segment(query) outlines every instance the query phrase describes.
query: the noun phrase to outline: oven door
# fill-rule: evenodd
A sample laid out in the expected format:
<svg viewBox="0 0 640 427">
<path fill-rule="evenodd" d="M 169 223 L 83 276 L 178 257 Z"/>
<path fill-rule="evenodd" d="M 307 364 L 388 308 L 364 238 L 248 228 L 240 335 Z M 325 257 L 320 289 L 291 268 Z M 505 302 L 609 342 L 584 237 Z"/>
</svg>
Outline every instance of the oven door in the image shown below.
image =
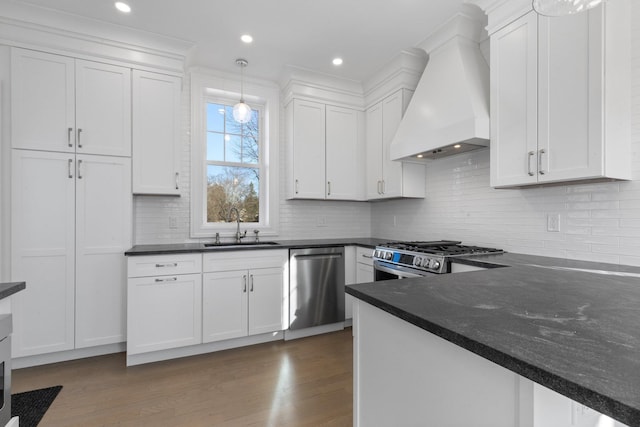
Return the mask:
<svg viewBox="0 0 640 427">
<path fill-rule="evenodd" d="M 400 279 L 409 278 L 422 277 L 431 275 L 435 273 L 426 272 L 390 263 L 380 260 L 374 260 L 373 266 L 374 268 L 374 281 L 379 281 Z"/>
</svg>

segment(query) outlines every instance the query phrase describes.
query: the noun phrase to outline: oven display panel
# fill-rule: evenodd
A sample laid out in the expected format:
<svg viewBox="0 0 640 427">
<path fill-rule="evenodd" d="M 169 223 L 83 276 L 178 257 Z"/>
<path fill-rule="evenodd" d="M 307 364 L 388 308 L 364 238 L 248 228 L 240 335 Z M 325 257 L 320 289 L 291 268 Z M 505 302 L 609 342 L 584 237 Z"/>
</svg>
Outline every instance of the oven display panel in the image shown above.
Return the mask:
<svg viewBox="0 0 640 427">
<path fill-rule="evenodd" d="M 414 256 L 412 255 L 405 254 L 399 253 L 394 253 L 393 261 L 397 263 L 398 263 L 411 266 L 413 265 Z"/>
</svg>

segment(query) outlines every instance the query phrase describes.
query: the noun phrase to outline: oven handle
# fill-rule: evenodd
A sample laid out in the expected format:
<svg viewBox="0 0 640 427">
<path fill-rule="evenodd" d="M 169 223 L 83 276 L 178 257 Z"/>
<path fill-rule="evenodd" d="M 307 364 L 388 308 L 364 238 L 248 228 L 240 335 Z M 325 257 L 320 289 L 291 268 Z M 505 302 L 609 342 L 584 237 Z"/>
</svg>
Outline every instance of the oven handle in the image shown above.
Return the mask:
<svg viewBox="0 0 640 427">
<path fill-rule="evenodd" d="M 406 278 L 423 277 L 431 273 L 426 272 L 422 275 L 415 273 L 406 271 L 398 268 L 388 267 L 380 261 L 374 261 L 374 270 L 376 270 L 384 272 L 398 276 L 400 278 Z"/>
</svg>

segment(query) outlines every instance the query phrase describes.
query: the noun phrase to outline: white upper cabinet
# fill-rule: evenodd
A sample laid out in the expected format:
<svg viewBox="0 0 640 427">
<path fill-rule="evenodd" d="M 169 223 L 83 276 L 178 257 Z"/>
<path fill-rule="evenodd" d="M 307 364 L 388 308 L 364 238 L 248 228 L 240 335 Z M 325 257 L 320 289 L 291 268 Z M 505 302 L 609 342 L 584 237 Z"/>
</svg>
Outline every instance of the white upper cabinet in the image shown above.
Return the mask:
<svg viewBox="0 0 640 427">
<path fill-rule="evenodd" d="M 364 196 L 363 176 L 364 172 L 364 120 L 362 112 L 354 109 L 334 106 L 306 100 L 294 99 L 287 107 L 287 116 L 290 171 L 288 198 L 297 199 L 363 200 Z"/>
<path fill-rule="evenodd" d="M 131 69 L 76 59 L 63 56 L 14 48 L 11 57 L 12 77 L 12 147 L 16 148 L 122 156 L 131 156 Z"/>
<path fill-rule="evenodd" d="M 78 153 L 83 153 L 131 157 L 131 70 L 127 68 L 81 60 L 76 60 L 75 74 L 76 84 L 76 145 Z"/>
<path fill-rule="evenodd" d="M 392 161 L 390 157 L 390 146 L 411 97 L 411 91 L 400 89 L 369 108 L 366 113 L 366 195 L 368 200 L 405 197 L 412 198 L 423 198 L 425 194 L 425 164 Z"/>
<path fill-rule="evenodd" d="M 300 100 L 295 99 L 288 107 L 287 116 L 289 133 L 290 167 L 292 171 L 293 189 L 290 193 L 289 198 L 311 199 L 325 199 L 325 104 Z"/>
<path fill-rule="evenodd" d="M 179 176 L 181 155 L 180 144 L 180 111 L 181 79 L 177 77 L 143 71 L 133 70 L 133 194 L 151 194 L 180 195 Z"/>
<path fill-rule="evenodd" d="M 364 121 L 362 112 L 352 109 L 327 105 L 325 110 L 326 120 L 326 179 L 327 183 L 326 198 L 340 200 L 362 200 L 364 195 L 364 163 L 363 159 L 365 151 L 364 144 Z"/>
<path fill-rule="evenodd" d="M 629 91 L 629 5 L 627 0 L 622 0 L 578 14 L 559 18 L 546 18 L 530 12 L 492 34 L 491 42 L 491 186 L 502 187 L 592 179 L 630 179 L 629 122 L 630 100 Z"/>
</svg>

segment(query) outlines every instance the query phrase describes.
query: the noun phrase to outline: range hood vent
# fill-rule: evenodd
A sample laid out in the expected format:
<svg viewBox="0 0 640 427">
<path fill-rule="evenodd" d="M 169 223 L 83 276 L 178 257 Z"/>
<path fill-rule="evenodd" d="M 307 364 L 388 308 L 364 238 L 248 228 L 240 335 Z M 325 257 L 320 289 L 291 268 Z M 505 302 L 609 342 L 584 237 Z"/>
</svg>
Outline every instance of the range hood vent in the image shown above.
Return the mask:
<svg viewBox="0 0 640 427">
<path fill-rule="evenodd" d="M 429 56 L 429 60 L 390 147 L 390 153 L 393 160 L 415 161 L 425 159 L 434 159 L 489 146 L 489 67 L 480 50 L 479 44 L 483 31 L 485 16 L 477 6 L 464 4 L 461 12 L 454 16 L 429 37 L 418 47 L 425 50 Z"/>
</svg>

